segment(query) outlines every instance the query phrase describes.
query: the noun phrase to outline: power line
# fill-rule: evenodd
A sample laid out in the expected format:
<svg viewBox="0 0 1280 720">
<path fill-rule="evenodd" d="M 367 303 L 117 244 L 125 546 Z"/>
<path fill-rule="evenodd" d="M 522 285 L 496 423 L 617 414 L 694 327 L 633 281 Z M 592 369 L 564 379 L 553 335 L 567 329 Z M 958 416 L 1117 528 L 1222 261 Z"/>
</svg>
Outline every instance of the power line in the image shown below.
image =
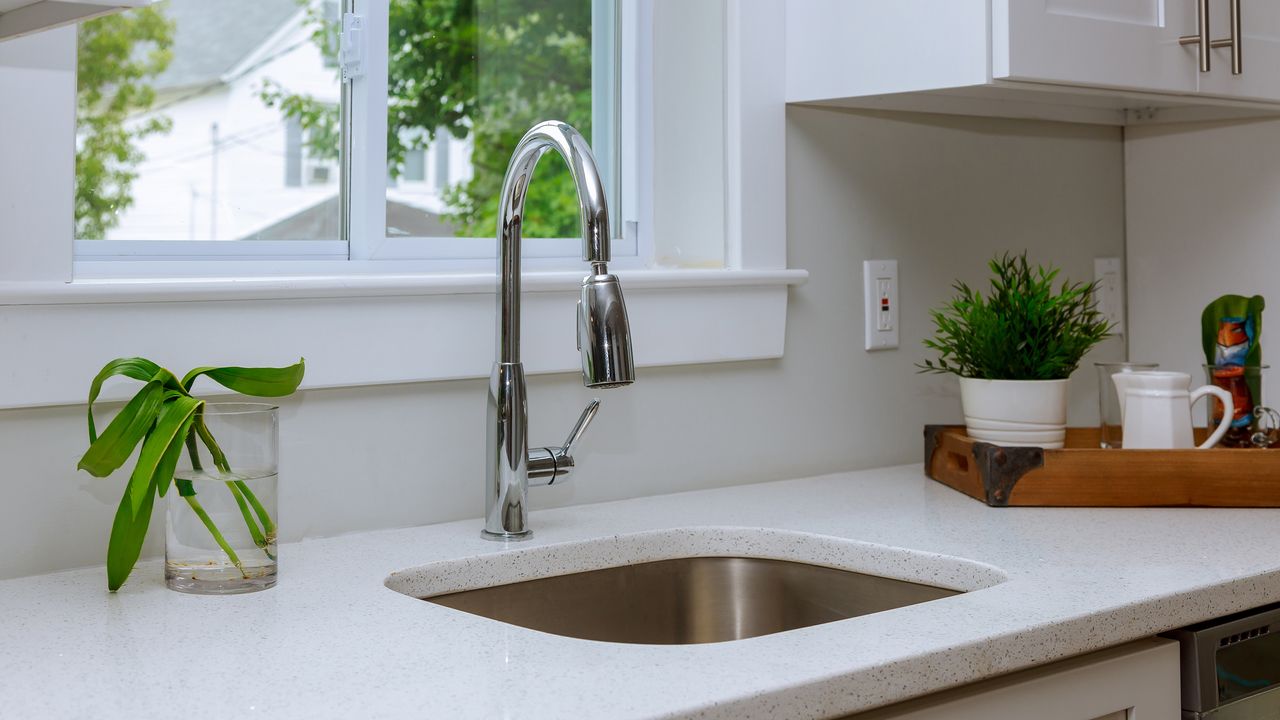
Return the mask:
<svg viewBox="0 0 1280 720">
<path fill-rule="evenodd" d="M 231 140 L 243 138 L 253 139 L 270 133 L 278 128 L 280 124 L 279 120 L 274 120 L 252 126 L 227 135 L 223 140 Z M 183 157 L 190 153 L 203 151 L 207 147 L 207 143 L 202 142 L 199 146 L 193 146 L 180 149 L 167 155 L 154 158 L 146 158 L 150 162 L 166 162 L 176 158 Z"/>
<path fill-rule="evenodd" d="M 175 155 L 153 159 L 147 158 L 142 167 L 148 171 L 155 171 L 168 169 L 210 156 L 215 148 L 206 144 L 200 150 L 180 151 L 184 154 Z M 233 134 L 219 139 L 219 146 L 244 141 L 253 140 L 270 135 L 278 129 L 278 122 L 273 121 L 264 125 L 270 125 L 250 135 Z M 246 130 L 240 133 L 250 132 Z"/>
</svg>

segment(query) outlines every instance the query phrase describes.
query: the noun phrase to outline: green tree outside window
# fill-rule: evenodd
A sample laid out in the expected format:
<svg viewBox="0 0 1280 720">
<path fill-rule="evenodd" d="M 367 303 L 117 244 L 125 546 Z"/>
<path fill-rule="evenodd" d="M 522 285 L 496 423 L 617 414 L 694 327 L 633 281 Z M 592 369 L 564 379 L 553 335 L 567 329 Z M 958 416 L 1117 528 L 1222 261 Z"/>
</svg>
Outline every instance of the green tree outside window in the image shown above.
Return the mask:
<svg viewBox="0 0 1280 720">
<path fill-rule="evenodd" d="M 79 29 L 77 68 L 77 113 L 78 133 L 74 205 L 76 238 L 101 239 L 119 221 L 115 218 L 133 204 L 132 185 L 137 176 L 136 167 L 144 158 L 136 143 L 149 135 L 168 132 L 172 124 L 161 115 L 130 127 L 126 122 L 130 116 L 149 110 L 156 96 L 147 81 L 162 72 L 172 60 L 173 26 L 157 8 L 141 8 L 84 22 Z"/>
</svg>

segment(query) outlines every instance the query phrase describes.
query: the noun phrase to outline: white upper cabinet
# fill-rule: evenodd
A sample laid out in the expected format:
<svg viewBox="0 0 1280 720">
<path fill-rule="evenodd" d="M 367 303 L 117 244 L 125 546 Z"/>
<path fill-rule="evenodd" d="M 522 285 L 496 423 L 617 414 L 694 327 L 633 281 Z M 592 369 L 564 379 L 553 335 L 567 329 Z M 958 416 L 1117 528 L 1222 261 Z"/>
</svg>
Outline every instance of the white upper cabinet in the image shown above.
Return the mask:
<svg viewBox="0 0 1280 720">
<path fill-rule="evenodd" d="M 787 0 L 787 92 L 788 102 L 1113 124 L 1280 115 L 1280 0 L 895 0 L 891 2 L 836 0 Z M 1243 74 L 1233 74 L 1232 51 L 1233 5 L 1238 8 Z M 1209 72 L 1200 71 L 1200 7 L 1207 11 Z"/>
<path fill-rule="evenodd" d="M 992 75 L 994 79 L 1085 85 L 1093 87 L 1183 94 L 1197 91 L 1195 48 L 1180 46 L 1178 36 L 1196 34 L 1195 0 L 992 0 Z"/>
</svg>

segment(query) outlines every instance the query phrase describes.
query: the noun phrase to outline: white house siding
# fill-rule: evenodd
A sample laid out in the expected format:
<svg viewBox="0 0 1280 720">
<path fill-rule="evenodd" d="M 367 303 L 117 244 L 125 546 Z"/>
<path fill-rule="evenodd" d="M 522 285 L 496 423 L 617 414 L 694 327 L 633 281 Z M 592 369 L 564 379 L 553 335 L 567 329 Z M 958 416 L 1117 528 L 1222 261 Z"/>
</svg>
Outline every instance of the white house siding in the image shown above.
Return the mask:
<svg viewBox="0 0 1280 720">
<path fill-rule="evenodd" d="M 436 140 L 425 149 L 423 166 L 424 176 L 421 181 L 414 181 L 403 177 L 394 182 L 387 192 L 389 201 L 407 204 L 433 214 L 443 213 L 446 209 L 442 194 L 449 186 L 467 182 L 474 176 L 471 163 L 472 141 L 471 137 L 461 140 L 449 137 L 441 143 L 440 138 L 447 133 L 441 129 Z M 447 175 L 442 177 L 439 170 L 447 167 Z M 441 151 L 447 156 L 447 161 L 441 162 Z"/>
</svg>

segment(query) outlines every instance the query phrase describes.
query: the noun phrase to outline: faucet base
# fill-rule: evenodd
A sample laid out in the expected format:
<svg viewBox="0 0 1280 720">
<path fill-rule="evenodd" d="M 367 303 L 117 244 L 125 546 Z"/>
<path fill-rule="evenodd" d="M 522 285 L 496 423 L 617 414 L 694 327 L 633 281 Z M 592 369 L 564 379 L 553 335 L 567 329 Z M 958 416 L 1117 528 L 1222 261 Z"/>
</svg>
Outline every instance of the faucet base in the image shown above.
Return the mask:
<svg viewBox="0 0 1280 720">
<path fill-rule="evenodd" d="M 527 540 L 531 538 L 533 533 L 530 529 L 520 533 L 498 533 L 492 532 L 486 529 L 481 532 L 482 539 L 501 542 L 510 542 Z"/>
</svg>

